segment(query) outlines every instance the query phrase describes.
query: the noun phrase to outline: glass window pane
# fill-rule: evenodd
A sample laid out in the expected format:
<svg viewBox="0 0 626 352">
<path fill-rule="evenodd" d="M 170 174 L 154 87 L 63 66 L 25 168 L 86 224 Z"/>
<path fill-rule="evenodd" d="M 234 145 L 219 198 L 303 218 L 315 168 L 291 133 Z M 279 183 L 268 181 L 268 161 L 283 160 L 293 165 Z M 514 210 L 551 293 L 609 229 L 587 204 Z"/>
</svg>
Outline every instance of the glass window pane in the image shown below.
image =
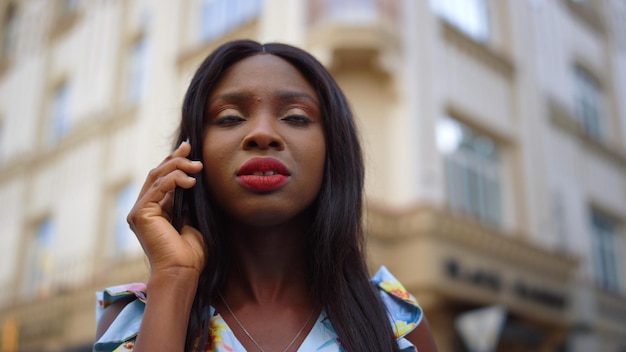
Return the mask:
<svg viewBox="0 0 626 352">
<path fill-rule="evenodd" d="M 446 116 L 437 125 L 437 142 L 441 153 L 444 158 L 447 199 L 449 208 L 493 225 L 501 224 L 502 213 L 501 206 L 500 166 L 498 147 L 494 140 L 488 136 L 476 132 L 467 126 Z"/>
<path fill-rule="evenodd" d="M 13 4 L 9 4 L 7 9 L 3 20 L 2 41 L 1 54 L 2 59 L 9 59 L 15 50 L 17 30 L 17 12 Z"/>
<path fill-rule="evenodd" d="M 485 0 L 431 0 L 431 6 L 436 14 L 444 18 L 450 23 L 471 37 L 478 41 L 487 41 L 489 36 L 489 19 L 487 5 Z"/>
<path fill-rule="evenodd" d="M 23 288 L 23 292 L 27 297 L 31 297 L 37 295 L 47 294 L 50 288 L 52 271 L 53 267 L 52 246 L 54 242 L 56 231 L 54 223 L 50 218 L 46 218 L 37 225 L 34 236 L 31 239 L 28 247 L 26 258 L 26 274 Z"/>
<path fill-rule="evenodd" d="M 131 184 L 128 184 L 120 190 L 117 194 L 115 202 L 115 246 L 114 251 L 116 256 L 124 256 L 133 253 L 137 253 L 141 251 L 141 248 L 138 241 L 128 224 L 126 219 L 136 200 L 138 193 L 138 188 Z"/>
<path fill-rule="evenodd" d="M 70 114 L 69 110 L 71 90 L 69 84 L 66 82 L 62 84 L 54 91 L 52 99 L 52 114 L 51 118 L 52 122 L 51 131 L 51 136 L 53 143 L 64 137 L 69 131 L 71 127 Z"/>
<path fill-rule="evenodd" d="M 199 27 L 200 37 L 202 41 L 209 41 L 215 39 L 240 26 L 258 15 L 262 7 L 262 0 L 201 0 L 199 11 Z"/>
<path fill-rule="evenodd" d="M 146 65 L 147 61 L 146 50 L 146 40 L 143 36 L 134 44 L 130 52 L 129 75 L 128 100 L 132 103 L 136 103 L 142 100 L 146 85 Z"/>
<path fill-rule="evenodd" d="M 603 97 L 598 84 L 592 76 L 586 71 L 580 67 L 576 66 L 574 70 L 576 89 L 575 102 L 577 118 L 583 131 L 589 136 L 600 142 L 604 137 L 604 133 L 602 123 L 602 105 Z"/>
<path fill-rule="evenodd" d="M 599 286 L 607 290 L 616 291 L 622 287 L 621 276 L 621 259 L 618 252 L 623 245 L 623 238 L 618 235 L 617 231 L 617 227 L 614 221 L 608 217 L 596 211 L 592 211 L 591 217 L 593 252 L 592 254 L 594 266 L 596 281 Z"/>
</svg>

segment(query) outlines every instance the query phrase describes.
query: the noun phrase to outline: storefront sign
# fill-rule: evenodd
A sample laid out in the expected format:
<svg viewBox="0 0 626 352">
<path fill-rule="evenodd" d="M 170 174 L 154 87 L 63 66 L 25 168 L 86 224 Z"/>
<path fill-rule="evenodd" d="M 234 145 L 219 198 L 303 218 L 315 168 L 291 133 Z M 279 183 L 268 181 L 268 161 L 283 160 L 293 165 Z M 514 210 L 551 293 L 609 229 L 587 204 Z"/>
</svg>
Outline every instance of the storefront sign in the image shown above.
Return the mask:
<svg viewBox="0 0 626 352">
<path fill-rule="evenodd" d="M 513 295 L 521 299 L 545 306 L 557 309 L 564 309 L 567 305 L 566 294 L 554 290 L 526 279 L 519 278 L 507 283 L 498 270 L 478 267 L 466 267 L 460 263 L 457 259 L 449 259 L 444 262 L 444 270 L 447 276 L 451 279 L 496 292 L 507 290 Z"/>
</svg>

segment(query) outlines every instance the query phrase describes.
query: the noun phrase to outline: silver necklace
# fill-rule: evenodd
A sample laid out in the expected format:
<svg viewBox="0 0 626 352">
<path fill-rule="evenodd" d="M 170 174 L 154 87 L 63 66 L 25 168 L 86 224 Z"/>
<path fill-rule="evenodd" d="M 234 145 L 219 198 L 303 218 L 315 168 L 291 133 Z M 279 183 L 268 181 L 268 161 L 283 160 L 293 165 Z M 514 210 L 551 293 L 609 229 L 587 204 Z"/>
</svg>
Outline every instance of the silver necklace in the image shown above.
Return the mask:
<svg viewBox="0 0 626 352">
<path fill-rule="evenodd" d="M 223 296 L 219 291 L 218 294 L 228 311 L 235 321 L 250 340 L 261 352 L 265 352 L 263 348 L 261 347 L 244 326 L 239 320 L 234 313 Z M 314 314 L 315 309 L 313 309 L 310 314 L 305 323 L 300 329 L 291 341 L 287 346 L 282 352 L 287 352 L 304 330 L 309 323 Z"/>
</svg>

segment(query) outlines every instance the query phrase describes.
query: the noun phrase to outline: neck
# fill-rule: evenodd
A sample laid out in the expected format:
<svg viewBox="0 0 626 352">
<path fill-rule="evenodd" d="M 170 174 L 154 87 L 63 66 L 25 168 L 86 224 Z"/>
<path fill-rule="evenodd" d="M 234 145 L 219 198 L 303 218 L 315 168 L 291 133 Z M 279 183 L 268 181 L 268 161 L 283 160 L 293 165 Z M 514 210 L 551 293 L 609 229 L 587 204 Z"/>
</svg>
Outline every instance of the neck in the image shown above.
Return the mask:
<svg viewBox="0 0 626 352">
<path fill-rule="evenodd" d="M 283 301 L 288 297 L 298 297 L 308 296 L 308 285 L 304 229 L 300 226 L 282 224 L 282 225 L 262 228 L 239 225 L 232 227 L 229 236 L 229 243 L 232 253 L 232 264 L 225 289 L 228 296 L 260 304 L 268 304 Z"/>
</svg>

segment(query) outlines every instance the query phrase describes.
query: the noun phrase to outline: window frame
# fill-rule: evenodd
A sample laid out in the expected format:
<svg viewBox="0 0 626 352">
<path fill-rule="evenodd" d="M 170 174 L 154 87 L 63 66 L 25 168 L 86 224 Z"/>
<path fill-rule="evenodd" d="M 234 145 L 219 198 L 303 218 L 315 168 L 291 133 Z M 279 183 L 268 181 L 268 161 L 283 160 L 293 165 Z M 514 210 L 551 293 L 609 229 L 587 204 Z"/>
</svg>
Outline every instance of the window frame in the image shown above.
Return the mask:
<svg viewBox="0 0 626 352">
<path fill-rule="evenodd" d="M 57 234 L 57 227 L 54 219 L 50 216 L 46 216 L 37 221 L 33 227 L 32 234 L 29 239 L 27 250 L 25 257 L 24 275 L 22 285 L 22 294 L 27 297 L 33 297 L 46 295 L 51 288 L 52 281 L 51 272 L 54 262 L 52 247 Z"/>
<path fill-rule="evenodd" d="M 460 213 L 492 226 L 500 227 L 504 225 L 504 211 L 503 172 L 504 164 L 502 160 L 503 153 L 500 146 L 494 138 L 485 133 L 477 131 L 473 128 L 455 118 L 449 116 L 445 116 L 439 119 L 437 127 L 437 138 L 441 140 L 442 127 L 446 123 L 451 123 L 459 129 L 454 133 L 458 139 L 456 147 L 439 148 L 443 163 L 445 179 L 445 199 L 448 207 L 454 212 Z M 488 152 L 489 147 L 493 152 Z"/>
<path fill-rule="evenodd" d="M 51 94 L 49 138 L 53 145 L 64 138 L 70 131 L 72 127 L 71 112 L 71 98 L 72 90 L 69 81 L 65 80 L 55 86 Z"/>
<path fill-rule="evenodd" d="M 139 188 L 133 182 L 126 182 L 115 188 L 111 202 L 111 224 L 110 231 L 112 232 L 109 248 L 109 253 L 111 256 L 119 259 L 128 257 L 137 254 L 142 253 L 141 248 L 134 234 L 127 223 L 127 216 L 134 205 L 139 193 Z"/>
<path fill-rule="evenodd" d="M 132 105 L 136 105 L 143 101 L 146 95 L 146 91 L 148 86 L 148 68 L 149 70 L 148 59 L 149 43 L 146 35 L 142 33 L 133 40 L 128 50 L 128 57 L 126 73 L 125 101 Z"/>
<path fill-rule="evenodd" d="M 490 14 L 488 0 L 430 0 L 431 9 L 437 15 L 469 37 L 478 42 L 485 43 L 491 39 L 492 35 L 492 24 L 490 20 Z"/>
<path fill-rule="evenodd" d="M 580 65 L 576 64 L 573 67 L 574 90 L 574 98 L 575 116 L 582 132 L 589 137 L 598 142 L 604 142 L 607 137 L 606 122 L 604 116 L 605 109 L 604 104 L 604 96 L 600 82 L 591 72 Z"/>
<path fill-rule="evenodd" d="M 624 239 L 619 231 L 620 227 L 618 222 L 613 218 L 593 208 L 590 212 L 590 230 L 592 237 L 592 249 L 593 275 L 596 285 L 602 289 L 611 292 L 620 292 L 624 286 L 624 281 L 622 269 L 623 264 L 620 255 L 621 251 L 624 247 Z"/>
<path fill-rule="evenodd" d="M 250 21 L 260 16 L 263 6 L 263 0 L 198 0 L 198 20 L 197 29 L 199 36 L 201 42 L 209 42 L 218 38 L 232 31 Z"/>
<path fill-rule="evenodd" d="M 6 6 L 2 17 L 2 41 L 0 49 L 0 61 L 8 61 L 14 58 L 17 46 L 18 8 L 14 2 L 9 2 Z"/>
</svg>

